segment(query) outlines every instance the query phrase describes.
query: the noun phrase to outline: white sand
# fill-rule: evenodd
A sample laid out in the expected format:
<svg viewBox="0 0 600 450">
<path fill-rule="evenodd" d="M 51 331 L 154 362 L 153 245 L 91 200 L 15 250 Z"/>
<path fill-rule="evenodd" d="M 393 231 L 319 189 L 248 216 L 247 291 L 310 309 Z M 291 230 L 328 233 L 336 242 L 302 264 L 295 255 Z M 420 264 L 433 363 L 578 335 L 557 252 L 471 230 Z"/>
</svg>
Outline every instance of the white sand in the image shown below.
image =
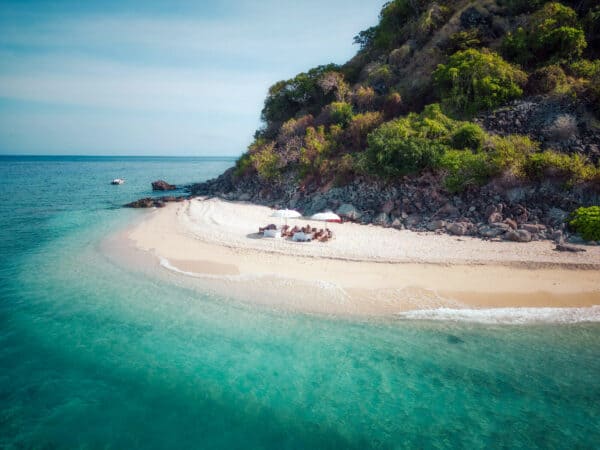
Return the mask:
<svg viewBox="0 0 600 450">
<path fill-rule="evenodd" d="M 281 239 L 260 238 L 257 227 L 280 220 L 269 217 L 273 211 L 266 207 L 211 199 L 195 199 L 149 212 L 147 218 L 128 231 L 127 236 L 139 250 L 152 253 L 164 268 L 192 277 L 211 281 L 213 287 L 267 304 L 323 313 L 386 314 L 416 309 L 447 308 L 518 307 L 581 307 L 600 304 L 600 247 L 590 245 L 585 253 L 564 253 L 555 251 L 553 243 L 546 241 L 527 243 L 495 242 L 466 237 L 459 238 L 436 233 L 420 233 L 353 224 L 328 224 L 289 219 L 289 225 L 329 226 L 335 232 L 335 239 L 328 242 L 297 243 Z"/>
</svg>

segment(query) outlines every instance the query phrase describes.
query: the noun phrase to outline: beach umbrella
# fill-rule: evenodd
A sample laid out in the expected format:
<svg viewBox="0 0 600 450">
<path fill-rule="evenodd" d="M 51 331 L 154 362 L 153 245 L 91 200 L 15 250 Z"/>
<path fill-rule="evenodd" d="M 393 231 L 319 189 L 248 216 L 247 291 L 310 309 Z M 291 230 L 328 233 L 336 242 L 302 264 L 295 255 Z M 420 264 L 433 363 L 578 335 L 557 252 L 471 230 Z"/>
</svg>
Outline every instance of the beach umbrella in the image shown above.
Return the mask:
<svg viewBox="0 0 600 450">
<path fill-rule="evenodd" d="M 323 212 L 315 214 L 310 217 L 311 220 L 323 221 L 330 222 L 341 223 L 341 217 L 336 214 L 330 211 L 325 211 L 327 212 Z"/>
<path fill-rule="evenodd" d="M 286 209 L 281 209 L 274 211 L 271 215 L 271 217 L 278 217 L 281 219 L 285 219 L 285 222 L 287 226 L 287 219 L 292 218 L 296 218 L 301 217 L 300 213 L 294 210 Z"/>
</svg>

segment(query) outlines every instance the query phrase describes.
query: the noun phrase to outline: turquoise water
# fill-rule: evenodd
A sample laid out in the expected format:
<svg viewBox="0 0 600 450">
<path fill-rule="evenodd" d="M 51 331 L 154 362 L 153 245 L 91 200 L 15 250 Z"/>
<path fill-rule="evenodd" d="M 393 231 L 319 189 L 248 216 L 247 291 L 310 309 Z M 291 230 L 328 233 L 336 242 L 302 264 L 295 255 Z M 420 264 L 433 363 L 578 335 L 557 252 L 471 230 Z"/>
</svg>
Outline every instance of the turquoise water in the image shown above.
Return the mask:
<svg viewBox="0 0 600 450">
<path fill-rule="evenodd" d="M 336 319 L 267 310 L 205 294 L 119 267 L 101 252 L 100 240 L 145 212 L 120 209 L 122 203 L 150 194 L 149 182 L 160 177 L 179 185 L 216 175 L 234 162 L 230 159 L 172 158 L 0 158 L 1 201 L 0 210 L 0 448 L 274 448 L 594 448 L 600 440 L 600 324 L 487 325 L 465 322 L 385 319 Z M 110 186 L 107 182 L 118 176 L 128 179 L 124 186 Z"/>
</svg>

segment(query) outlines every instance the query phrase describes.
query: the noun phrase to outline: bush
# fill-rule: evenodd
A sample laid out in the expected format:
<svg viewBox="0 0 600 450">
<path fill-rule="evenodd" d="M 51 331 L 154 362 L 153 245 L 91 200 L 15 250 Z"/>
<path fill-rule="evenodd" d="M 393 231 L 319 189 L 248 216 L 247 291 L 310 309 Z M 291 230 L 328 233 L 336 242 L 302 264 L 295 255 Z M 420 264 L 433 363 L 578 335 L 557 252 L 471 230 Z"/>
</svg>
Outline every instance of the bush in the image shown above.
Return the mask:
<svg viewBox="0 0 600 450">
<path fill-rule="evenodd" d="M 481 46 L 481 35 L 479 28 L 472 28 L 466 30 L 460 31 L 452 34 L 448 39 L 448 41 L 445 46 L 446 53 L 450 55 L 458 51 L 463 51 L 472 48 L 477 48 Z"/>
<path fill-rule="evenodd" d="M 359 111 L 363 112 L 374 109 L 375 105 L 376 94 L 372 87 L 359 86 L 357 90 L 354 93 L 353 97 L 353 101 Z"/>
<path fill-rule="evenodd" d="M 251 158 L 249 153 L 245 153 L 240 156 L 236 162 L 234 172 L 234 177 L 241 177 L 249 173 L 252 168 L 253 168 Z"/>
<path fill-rule="evenodd" d="M 547 3 L 531 16 L 529 21 L 525 28 L 520 28 L 514 33 L 508 33 L 503 42 L 504 53 L 510 59 L 521 64 L 531 64 L 538 65 L 547 62 L 562 62 L 569 61 L 579 58 L 587 45 L 584 32 L 579 23 L 576 12 L 572 9 L 557 2 Z"/>
<path fill-rule="evenodd" d="M 471 186 L 479 186 L 485 184 L 494 171 L 490 163 L 487 155 L 483 152 L 474 153 L 467 150 L 447 150 L 440 160 L 439 167 L 446 171 L 445 184 L 446 188 L 451 192 L 460 192 Z"/>
<path fill-rule="evenodd" d="M 443 103 L 458 113 L 467 114 L 472 114 L 482 109 L 489 109 L 500 105 L 511 99 L 520 97 L 522 93 L 521 85 L 525 82 L 526 76 L 523 72 L 505 61 L 495 53 L 484 50 L 469 49 L 464 51 L 458 52 L 451 56 L 447 65 L 440 64 L 433 74 L 434 80 L 440 91 Z"/>
<path fill-rule="evenodd" d="M 502 171 L 507 171 L 516 176 L 522 177 L 526 175 L 525 170 L 525 166 L 528 159 L 531 155 L 539 150 L 539 144 L 526 136 L 518 135 L 509 135 L 504 137 L 496 136 L 491 136 L 486 143 L 486 150 L 490 156 L 492 165 L 498 173 Z"/>
<path fill-rule="evenodd" d="M 369 172 L 387 177 L 393 177 L 418 172 L 426 168 L 434 167 L 437 163 L 447 147 L 439 138 L 448 134 L 447 126 L 441 118 L 437 117 L 437 113 L 441 114 L 437 105 L 431 105 L 420 115 L 412 114 L 404 118 L 398 119 L 385 123 L 369 134 L 367 139 L 368 147 L 363 156 L 362 166 Z M 442 115 L 444 119 L 451 122 L 448 118 Z"/>
<path fill-rule="evenodd" d="M 350 104 L 343 102 L 334 102 L 327 106 L 331 123 L 337 124 L 342 126 L 346 126 L 351 120 L 353 116 L 352 106 Z"/>
<path fill-rule="evenodd" d="M 550 65 L 537 70 L 532 74 L 529 77 L 527 85 L 527 91 L 532 95 L 546 94 L 563 90 L 567 83 L 567 78 L 562 68 L 557 65 Z"/>
<path fill-rule="evenodd" d="M 568 68 L 571 74 L 578 77 L 590 79 L 600 72 L 600 61 L 599 59 L 592 61 L 586 59 L 582 59 L 577 61 L 570 64 Z"/>
<path fill-rule="evenodd" d="M 279 157 L 274 148 L 275 147 L 274 142 L 269 142 L 267 143 L 258 143 L 258 145 L 250 150 L 250 160 L 259 177 L 260 178 L 265 181 L 274 181 L 280 177 L 280 172 L 279 168 L 280 162 Z"/>
<path fill-rule="evenodd" d="M 354 116 L 350 122 L 345 132 L 345 142 L 350 151 L 358 151 L 363 149 L 366 147 L 368 134 L 380 125 L 383 121 L 383 115 L 379 112 L 368 112 Z"/>
<path fill-rule="evenodd" d="M 580 207 L 572 213 L 569 223 L 570 227 L 574 229 L 578 233 L 587 241 L 596 241 L 600 240 L 600 206 L 591 206 L 589 207 Z"/>
<path fill-rule="evenodd" d="M 584 157 L 577 154 L 569 155 L 550 150 L 539 153 L 535 153 L 530 156 L 526 162 L 525 171 L 528 176 L 533 179 L 556 178 L 563 179 L 570 185 L 589 180 L 598 175 L 598 169 Z"/>
<path fill-rule="evenodd" d="M 467 149 L 476 150 L 480 149 L 486 136 L 486 134 L 481 127 L 473 123 L 465 123 L 456 130 L 452 136 L 451 141 L 451 146 L 456 149 Z"/>
</svg>

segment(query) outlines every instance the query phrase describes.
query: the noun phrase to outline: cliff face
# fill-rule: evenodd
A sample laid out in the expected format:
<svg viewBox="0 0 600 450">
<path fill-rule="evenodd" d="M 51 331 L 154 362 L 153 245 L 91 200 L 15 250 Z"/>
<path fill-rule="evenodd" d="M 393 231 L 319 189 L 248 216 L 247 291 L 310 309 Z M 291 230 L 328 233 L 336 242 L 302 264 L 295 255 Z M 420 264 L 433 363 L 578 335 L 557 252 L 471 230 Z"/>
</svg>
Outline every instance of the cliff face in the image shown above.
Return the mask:
<svg viewBox="0 0 600 450">
<path fill-rule="evenodd" d="M 193 186 L 192 193 L 295 208 L 311 213 L 326 209 L 338 210 L 351 219 L 399 228 L 425 229 L 519 240 L 559 237 L 567 214 L 580 205 L 600 204 L 600 128 L 598 105 L 600 101 L 600 62 L 599 57 L 600 9 L 594 2 L 557 2 L 508 0 L 450 1 L 396 0 L 384 5 L 378 25 L 359 33 L 354 41 L 361 47 L 356 56 L 343 66 L 321 66 L 271 86 L 262 113 L 264 125 L 235 167 L 214 180 Z"/>
</svg>

